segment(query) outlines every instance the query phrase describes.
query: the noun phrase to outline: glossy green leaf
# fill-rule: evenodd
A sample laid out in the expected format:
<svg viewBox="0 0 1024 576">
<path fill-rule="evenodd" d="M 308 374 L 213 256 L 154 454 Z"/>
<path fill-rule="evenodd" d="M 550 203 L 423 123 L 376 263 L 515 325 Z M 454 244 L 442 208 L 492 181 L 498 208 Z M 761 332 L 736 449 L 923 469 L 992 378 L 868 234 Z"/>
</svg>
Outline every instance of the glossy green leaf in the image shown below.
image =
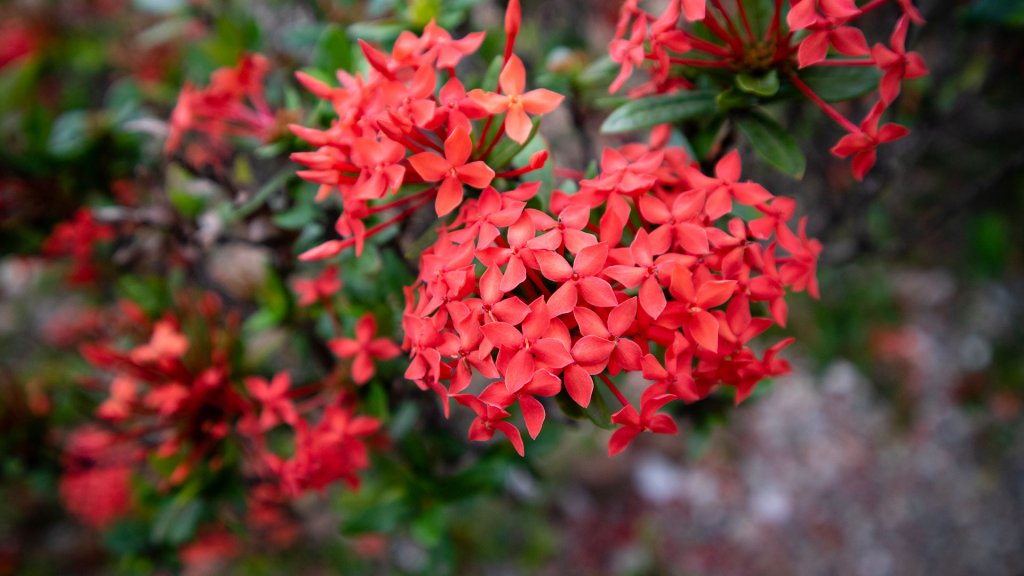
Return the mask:
<svg viewBox="0 0 1024 576">
<path fill-rule="evenodd" d="M 617 401 L 608 390 L 606 385 L 598 378 L 592 378 L 595 384 L 590 403 L 586 408 L 580 406 L 563 390 L 556 398 L 556 402 L 563 413 L 572 418 L 580 420 L 588 419 L 597 426 L 604 429 L 610 429 L 614 428 L 611 418 L 610 405 L 617 405 Z"/>
<path fill-rule="evenodd" d="M 314 66 L 332 75 L 338 69 L 350 70 L 352 65 L 352 45 L 343 29 L 335 25 L 327 25 L 323 31 L 315 49 L 313 61 Z"/>
<path fill-rule="evenodd" d="M 745 92 L 759 96 L 765 97 L 769 97 L 774 95 L 778 92 L 780 85 L 777 71 L 773 69 L 768 73 L 758 76 L 747 74 L 740 74 L 736 76 L 736 84 L 739 89 Z"/>
<path fill-rule="evenodd" d="M 390 42 L 396 39 L 401 32 L 407 28 L 405 23 L 391 21 L 393 22 L 361 22 L 353 24 L 347 28 L 348 36 L 353 39 L 362 39 L 369 42 L 386 43 Z"/>
<path fill-rule="evenodd" d="M 802 177 L 806 166 L 805 157 L 794 139 L 786 130 L 773 119 L 761 110 L 754 110 L 738 115 L 734 119 L 738 128 L 754 149 L 759 156 L 771 165 L 784 173 L 798 179 Z"/>
<path fill-rule="evenodd" d="M 521 145 L 510 138 L 504 137 L 494 148 L 488 156 L 487 160 L 487 164 L 494 169 L 500 170 L 504 168 L 522 151 L 530 145 L 537 133 L 541 119 L 540 115 L 532 118 L 532 128 L 526 141 Z"/>
<path fill-rule="evenodd" d="M 58 117 L 52 128 L 47 145 L 48 151 L 55 156 L 67 157 L 82 151 L 88 144 L 91 137 L 91 122 L 89 113 L 84 110 L 73 110 L 65 113 Z"/>
<path fill-rule="evenodd" d="M 753 107 L 757 102 L 757 98 L 749 93 L 734 88 L 730 88 L 716 95 L 715 102 L 716 107 L 719 111 L 726 112 L 739 109 L 747 109 Z"/>
<path fill-rule="evenodd" d="M 607 118 L 601 128 L 602 133 L 618 133 L 644 129 L 666 123 L 673 123 L 710 115 L 716 111 L 714 93 L 709 91 L 699 91 L 697 92 L 685 92 L 630 101 L 617 109 Z"/>
<path fill-rule="evenodd" d="M 204 506 L 201 500 L 188 498 L 176 497 L 161 508 L 153 524 L 150 535 L 152 541 L 158 543 L 165 543 L 172 546 L 183 544 L 193 538 L 204 511 Z"/>
<path fill-rule="evenodd" d="M 880 79 L 880 73 L 877 69 L 867 66 L 842 66 L 838 67 L 820 66 L 815 66 L 799 72 L 800 79 L 820 97 L 827 102 L 836 102 L 854 99 L 869 93 L 877 87 Z"/>
</svg>

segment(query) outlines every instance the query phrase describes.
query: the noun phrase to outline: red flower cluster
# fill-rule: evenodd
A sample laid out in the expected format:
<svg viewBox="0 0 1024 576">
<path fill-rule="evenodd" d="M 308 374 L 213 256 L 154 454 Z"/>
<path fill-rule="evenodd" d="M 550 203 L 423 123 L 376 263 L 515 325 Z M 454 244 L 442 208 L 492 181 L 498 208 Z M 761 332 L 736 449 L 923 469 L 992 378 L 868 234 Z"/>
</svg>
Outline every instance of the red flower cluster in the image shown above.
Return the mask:
<svg viewBox="0 0 1024 576">
<path fill-rule="evenodd" d="M 120 444 L 116 435 L 95 427 L 83 427 L 72 432 L 66 440 L 62 460 L 64 471 L 59 488 L 63 503 L 73 515 L 93 528 L 103 529 L 127 513 L 131 506 L 131 491 L 130 482 L 132 471 L 144 454 L 134 446 Z"/>
<path fill-rule="evenodd" d="M 224 313 L 220 301 L 210 293 L 194 304 L 181 297 L 179 315 L 169 314 L 152 324 L 134 307 L 121 307 L 123 312 L 135 315 L 135 327 L 141 327 L 146 340 L 126 351 L 114 344 L 125 340 L 126 334 L 111 335 L 110 341 L 82 345 L 83 356 L 97 368 L 113 375 L 105 400 L 100 405 L 96 414 L 110 426 L 115 440 L 139 453 L 149 452 L 171 469 L 163 484 L 164 489 L 180 485 L 200 467 L 213 472 L 230 467 L 240 469 L 251 492 L 250 499 L 262 506 L 283 503 L 290 497 L 341 480 L 357 486 L 356 473 L 369 466 L 365 440 L 380 427 L 375 419 L 355 414 L 352 399 L 315 385 L 296 390 L 285 372 L 268 381 L 251 376 L 238 383 L 233 366 L 238 353 L 238 317 Z M 270 437 L 290 434 L 294 439 L 294 449 L 286 458 L 271 450 Z"/>
<path fill-rule="evenodd" d="M 419 282 L 407 289 L 403 346 L 412 356 L 405 377 L 440 396 L 447 416 L 450 398 L 476 412 L 469 438 L 486 441 L 497 431 L 507 436 L 521 455 L 524 451 L 520 430 L 510 420 L 512 406 L 518 405 L 531 438 L 538 436 L 546 416 L 542 399 L 564 393 L 583 408 L 590 404 L 597 376 L 622 405 L 612 420 L 622 428 L 612 438 L 611 453 L 617 453 L 641 431 L 675 432 L 674 420 L 656 412 L 672 401 L 697 402 L 722 383 L 736 388 L 736 401 L 742 401 L 762 378 L 787 372 L 788 364 L 776 355 L 790 340 L 780 341 L 758 356 L 749 343 L 773 324 L 786 324 L 786 288 L 818 295 L 814 271 L 821 245 L 789 227 L 795 204 L 741 178 L 739 155 L 731 152 L 718 164 L 714 177 L 705 176 L 682 149 L 665 146 L 667 130 L 658 130 L 651 146 L 633 144 L 605 152 L 598 177 L 580 182 L 578 194 L 553 193 L 549 212 L 533 208 L 540 183 L 503 184 L 546 163 L 547 152 L 536 153 L 526 167 L 499 173 L 487 161 L 502 133 L 523 144 L 532 131 L 529 114 L 542 114 L 557 106 L 562 97 L 544 90 L 526 91 L 524 65 L 510 52 L 518 27 L 518 3 L 511 3 L 506 19 L 507 49 L 497 92 L 466 91 L 455 75 L 454 63 L 480 43 L 477 36 L 453 42 L 432 24 L 421 37 L 403 33 L 389 57 L 364 43 L 362 49 L 372 69 L 366 79 L 339 71 L 340 89 L 300 74 L 299 79 L 318 96 L 331 102 L 339 116 L 326 131 L 293 126 L 293 131 L 319 149 L 292 157 L 310 167 L 299 175 L 320 185 L 320 199 L 340 190 L 344 210 L 335 227 L 344 240 L 332 240 L 302 255 L 304 259 L 326 259 L 353 245 L 358 253 L 367 237 L 404 218 L 433 199 L 437 216 L 455 215 L 439 226 L 437 240 L 421 254 Z M 370 358 L 391 356 L 372 339 L 373 329 L 365 318 L 358 341 L 335 341 L 334 348 L 342 357 L 359 353 L 359 380 L 370 377 Z M 631 373 L 644 383 L 638 412 L 610 377 Z M 730 216 L 734 203 L 750 206 L 764 215 L 749 222 Z M 409 205 L 392 218 L 367 229 L 364 220 L 380 212 Z M 370 204 L 412 186 L 419 191 L 384 204 Z M 435 96 L 438 68 L 447 71 L 448 79 Z M 472 122 L 486 119 L 475 146 Z M 492 132 L 492 119 L 504 113 L 502 124 Z M 440 63 L 442 49 L 450 49 L 448 62 Z M 754 316 L 764 306 L 771 317 Z"/>
<path fill-rule="evenodd" d="M 98 222 L 88 208 L 80 208 L 71 220 L 58 224 L 43 245 L 42 250 L 47 257 L 71 257 L 72 267 L 67 279 L 71 284 L 87 284 L 93 282 L 97 275 L 95 266 L 96 250 L 97 244 L 111 240 L 115 233 L 110 226 Z"/>
<path fill-rule="evenodd" d="M 637 67 L 646 66 L 650 72 L 650 80 L 630 90 L 631 95 L 658 94 L 693 89 L 694 85 L 680 71 L 688 68 L 721 69 L 736 73 L 759 75 L 774 71 L 786 78 L 802 93 L 849 133 L 831 152 L 842 159 L 853 154 L 853 172 L 861 180 L 874 164 L 876 146 L 906 136 L 908 129 L 892 124 L 877 128 L 882 113 L 897 98 L 903 81 L 928 74 L 920 54 L 905 51 L 906 38 L 910 22 L 922 24 L 923 19 L 909 0 L 872 0 L 859 7 L 851 0 L 804 0 L 776 1 L 765 30 L 755 30 L 757 22 L 749 14 L 744 1 L 736 0 L 732 9 L 717 0 L 709 4 L 702 0 L 672 0 L 658 17 L 638 7 L 638 0 L 627 0 L 622 8 L 615 37 L 610 46 L 611 58 L 621 65 L 621 72 L 611 86 L 611 92 L 618 91 Z M 860 126 L 850 121 L 828 103 L 800 78 L 799 70 L 809 67 L 874 67 L 882 73 L 878 89 L 879 101 Z M 870 48 L 863 33 L 856 25 L 859 18 L 888 3 L 897 3 L 902 14 L 887 45 L 879 43 Z M 701 24 L 710 34 L 710 40 L 685 27 L 687 22 Z M 829 57 L 830 51 L 843 57 Z"/>
<path fill-rule="evenodd" d="M 278 134 L 280 126 L 275 111 L 268 105 L 264 93 L 264 82 L 271 65 L 264 56 L 256 54 L 243 57 L 235 68 L 221 68 L 212 74 L 209 87 L 199 89 L 187 82 L 180 93 L 169 123 L 169 134 L 165 144 L 165 153 L 169 155 L 180 151 L 190 163 L 196 166 L 209 166 L 219 167 L 224 159 L 230 156 L 232 148 L 229 141 L 230 137 L 246 137 L 265 142 Z M 186 143 L 185 139 L 190 133 L 198 139 Z"/>
<path fill-rule="evenodd" d="M 818 295 L 814 271 L 821 244 L 806 237 L 802 220 L 797 234 L 789 226 L 794 202 L 776 197 L 757 184 L 740 181 L 740 158 L 734 151 L 719 162 L 714 177 L 705 176 L 681 149 L 658 145 L 632 144 L 605 152 L 599 176 L 581 182 L 578 194 L 555 193 L 551 203 L 552 215 L 526 206 L 539 187 L 527 183 L 504 193 L 488 187 L 479 197 L 464 201 L 455 221 L 439 229 L 439 240 L 423 254 L 418 285 L 410 289 L 404 318 L 405 346 L 412 358 L 406 377 L 440 395 L 446 410 L 451 397 L 477 414 L 469 438 L 486 441 L 497 431 L 507 436 L 521 455 L 524 450 L 520 430 L 509 421 L 511 406 L 519 405 L 529 436 L 536 438 L 546 417 L 541 399 L 564 392 L 583 408 L 590 404 L 597 376 L 623 405 L 611 420 L 622 427 L 611 437 L 610 454 L 616 454 L 643 430 L 672 434 L 677 428 L 670 417 L 656 412 L 671 401 L 693 402 L 704 398 L 721 383 L 736 388 L 736 402 L 744 400 L 762 378 L 788 372 L 788 364 L 776 356 L 791 340 L 780 341 L 758 356 L 749 343 L 773 324 L 786 324 L 786 288 Z M 609 376 L 635 373 L 625 384 L 642 389 L 639 412 Z M 730 216 L 734 203 L 755 207 L 763 216 L 749 222 Z M 481 390 L 473 391 L 474 377 L 491 381 Z M 753 315 L 762 304 L 771 312 L 768 318 Z"/>
<path fill-rule="evenodd" d="M 447 216 L 461 204 L 466 189 L 484 190 L 497 177 L 511 177 L 542 166 L 547 155 L 540 156 L 523 171 L 497 173 L 487 160 L 504 134 L 518 144 L 524 144 L 532 132 L 531 115 L 543 115 L 558 106 L 563 97 L 545 89 L 525 90 L 525 68 L 520 60 L 508 50 L 496 91 L 467 90 L 456 74 L 456 66 L 463 57 L 475 52 L 484 38 L 481 32 L 456 40 L 432 21 L 420 37 L 406 31 L 397 39 L 390 56 L 362 41 L 362 51 L 371 68 L 365 77 L 338 70 L 339 87 L 333 87 L 300 71 L 296 76 L 311 92 L 332 105 L 338 117 L 326 131 L 291 125 L 294 133 L 318 149 L 294 154 L 292 158 L 310 168 L 299 172 L 300 177 L 320 185 L 319 201 L 339 191 L 344 210 L 335 227 L 342 240 L 332 240 L 305 254 L 306 260 L 330 257 L 353 245 L 360 254 L 365 239 L 392 225 L 433 200 L 437 216 Z M 403 207 L 400 213 L 368 229 L 365 222 L 379 213 Z M 404 189 L 415 188 L 417 192 L 389 202 L 381 202 L 389 193 L 393 195 Z M 483 122 L 478 141 L 473 142 L 474 122 Z M 504 121 L 493 131 L 494 119 L 502 114 Z M 511 42 L 515 31 L 511 22 L 507 31 Z"/>
</svg>

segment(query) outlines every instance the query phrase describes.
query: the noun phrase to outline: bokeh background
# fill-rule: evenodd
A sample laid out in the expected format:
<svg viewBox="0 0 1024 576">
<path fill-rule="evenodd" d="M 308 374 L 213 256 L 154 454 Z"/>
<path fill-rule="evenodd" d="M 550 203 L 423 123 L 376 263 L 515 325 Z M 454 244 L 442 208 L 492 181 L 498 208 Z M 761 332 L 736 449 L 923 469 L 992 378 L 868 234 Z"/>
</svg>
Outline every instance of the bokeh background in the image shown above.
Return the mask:
<svg viewBox="0 0 1024 576">
<path fill-rule="evenodd" d="M 457 424 L 440 441 L 443 466 L 423 462 L 401 494 L 392 485 L 395 462 L 381 457 L 359 493 L 344 491 L 298 503 L 295 538 L 286 546 L 229 555 L 213 544 L 193 549 L 184 569 L 192 573 L 515 574 L 683 574 L 1018 575 L 1024 573 L 1024 128 L 1024 3 L 1019 0 L 920 0 L 928 25 L 914 32 L 910 46 L 924 54 L 932 74 L 904 90 L 898 119 L 914 128 L 910 137 L 880 150 L 879 165 L 862 184 L 852 181 L 845 163 L 827 154 L 838 130 L 807 106 L 793 106 L 786 114 L 809 159 L 802 183 L 756 167 L 748 174 L 776 192 L 797 197 L 815 235 L 824 242 L 820 302 L 801 297 L 791 303 L 794 374 L 763 387 L 749 402 L 727 413 L 694 411 L 678 437 L 642 437 L 619 458 L 605 457 L 606 434 L 568 423 L 542 435 L 525 461 L 481 455 L 470 469 L 458 455 L 467 445 Z M 257 49 L 288 66 L 332 56 L 323 26 L 387 26 L 391 13 L 414 19 L 437 2 L 368 1 L 8 0 L 0 7 L 0 501 L 0 574 L 149 573 L 161 565 L 141 526 L 127 524 L 100 535 L 72 520 L 57 499 L 60 431 L 84 409 L 71 389 L 82 363 L 53 343 L 54 328 L 77 307 L 76 296 L 42 277 L 29 259 L 56 224 L 87 202 L 126 197 L 164 181 L 179 187 L 187 175 L 165 174 L 158 158 L 167 119 L 183 80 L 202 82 L 215 67 L 233 64 L 239 53 Z M 610 0 L 524 0 L 520 50 L 535 69 L 584 64 L 605 52 L 618 6 Z M 607 110 L 597 101 L 575 98 L 543 126 L 560 166 L 581 169 L 613 140 L 597 132 Z M 246 276 L 245 258 L 275 258 L 222 242 L 203 254 L 240 267 L 205 280 L 239 296 L 264 279 Z M 466 4 L 456 31 L 500 28 L 503 6 L 485 0 Z M 425 400 L 406 428 L 442 425 L 435 406 Z"/>
</svg>

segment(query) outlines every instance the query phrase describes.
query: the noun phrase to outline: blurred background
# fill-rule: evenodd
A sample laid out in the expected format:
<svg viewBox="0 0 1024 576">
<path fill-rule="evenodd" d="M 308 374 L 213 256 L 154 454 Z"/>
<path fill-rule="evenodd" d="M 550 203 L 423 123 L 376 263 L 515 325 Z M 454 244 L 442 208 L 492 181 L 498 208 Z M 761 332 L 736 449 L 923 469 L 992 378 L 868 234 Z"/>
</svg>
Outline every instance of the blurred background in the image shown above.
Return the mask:
<svg viewBox="0 0 1024 576">
<path fill-rule="evenodd" d="M 607 434 L 589 426 L 547 428 L 525 461 L 486 451 L 470 469 L 455 455 L 465 448 L 464 425 L 438 441 L 445 465 L 423 464 L 416 481 L 397 492 L 391 479 L 402 472 L 387 457 L 376 463 L 359 492 L 341 491 L 297 503 L 293 536 L 283 546 L 254 549 L 208 539 L 182 553 L 177 568 L 190 573 L 517 574 L 682 574 L 1018 575 L 1024 573 L 1024 102 L 1024 3 L 1019 0 L 920 0 L 927 25 L 914 31 L 909 45 L 924 55 L 932 75 L 904 89 L 897 118 L 914 129 L 910 137 L 880 150 L 879 165 L 862 184 L 853 181 L 846 164 L 827 154 L 839 130 L 807 105 L 786 112 L 809 160 L 802 183 L 746 162 L 747 174 L 776 193 L 795 196 L 825 248 L 819 271 L 822 299 L 792 299 L 788 333 L 798 340 L 788 351 L 795 374 L 763 386 L 742 407 L 724 412 L 695 409 L 678 437 L 642 437 L 622 456 L 606 458 Z M 41 271 L 34 258 L 57 223 L 70 219 L 80 206 L 112 199 L 129 206 L 154 186 L 189 187 L 196 176 L 168 170 L 158 159 L 167 120 L 183 81 L 199 83 L 246 51 L 261 51 L 282 67 L 331 62 L 338 30 L 356 23 L 365 38 L 433 13 L 440 0 L 365 1 L 6 0 L 0 8 L 0 423 L 0 574 L 152 573 L 174 542 L 154 543 L 142 525 L 122 524 L 99 534 L 64 512 L 57 494 L 61 431 L 83 413 L 83 400 L 73 392 L 82 362 L 61 343 L 83 302 Z M 593 61 L 607 50 L 619 5 L 611 0 L 523 0 L 524 25 L 518 49 L 546 86 L 560 91 L 558 71 Z M 597 133 L 607 111 L 599 102 L 575 97 L 543 126 L 559 165 L 580 170 L 607 145 L 625 141 Z M 478 29 L 500 30 L 503 6 L 486 1 L 458 3 L 450 28 L 457 36 Z M 243 300 L 266 280 L 235 268 L 205 280 Z M 276 261 L 280 254 L 245 251 L 246 244 L 221 241 L 203 255 L 223 262 Z M 426 401 L 412 430 L 440 418 Z M 193 209 L 182 195 L 171 203 L 179 212 Z M 137 263 L 159 244 L 126 256 Z M 406 456 L 419 449 L 397 437 Z M 144 295 L 145 285 L 116 288 Z"/>
</svg>

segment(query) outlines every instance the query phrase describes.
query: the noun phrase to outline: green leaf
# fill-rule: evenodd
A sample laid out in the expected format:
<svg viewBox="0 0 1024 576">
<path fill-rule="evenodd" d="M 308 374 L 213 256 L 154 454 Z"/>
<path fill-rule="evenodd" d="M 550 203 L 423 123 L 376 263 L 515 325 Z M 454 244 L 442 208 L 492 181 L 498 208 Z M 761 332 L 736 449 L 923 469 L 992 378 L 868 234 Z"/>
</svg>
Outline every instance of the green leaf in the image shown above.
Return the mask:
<svg viewBox="0 0 1024 576">
<path fill-rule="evenodd" d="M 88 144 L 91 137 L 90 116 L 86 110 L 75 110 L 64 113 L 56 120 L 50 133 L 47 148 L 50 153 L 56 156 L 64 157 L 71 156 L 83 150 Z"/>
<path fill-rule="evenodd" d="M 757 37 L 764 37 L 770 26 L 771 21 L 776 10 L 773 0 L 745 0 L 744 3 L 752 29 Z"/>
<path fill-rule="evenodd" d="M 447 523 L 441 506 L 435 505 L 423 510 L 413 518 L 410 527 L 410 533 L 413 538 L 422 545 L 429 549 L 435 548 L 441 541 L 445 534 L 447 527 Z"/>
<path fill-rule="evenodd" d="M 710 121 L 707 125 L 703 126 L 690 138 L 694 151 L 694 158 L 698 160 L 702 160 L 708 157 L 718 141 L 724 124 L 726 119 L 725 115 L 718 115 Z"/>
<path fill-rule="evenodd" d="M 347 30 L 349 37 L 353 39 L 362 39 L 369 42 L 388 43 L 396 39 L 402 31 L 407 28 L 407 24 L 400 22 L 393 21 L 387 22 L 361 22 L 350 25 Z"/>
<path fill-rule="evenodd" d="M 159 14 L 168 14 L 182 9 L 186 3 L 184 0 L 134 0 L 133 5 L 141 11 Z"/>
<path fill-rule="evenodd" d="M 875 89 L 878 85 L 881 75 L 879 71 L 873 67 L 867 66 L 815 66 L 801 71 L 798 75 L 803 82 L 820 97 L 827 102 L 837 102 L 855 99 L 868 93 Z"/>
<path fill-rule="evenodd" d="M 588 419 L 597 426 L 604 429 L 613 429 L 614 425 L 611 421 L 611 412 L 608 404 L 618 402 L 612 396 L 606 385 L 601 380 L 591 377 L 594 382 L 594 388 L 589 405 L 585 408 L 578 405 L 564 390 L 556 396 L 556 402 L 563 413 L 572 418 L 580 420 Z"/>
<path fill-rule="evenodd" d="M 510 138 L 503 138 L 494 148 L 488 156 L 487 161 L 488 166 L 498 170 L 505 168 L 522 151 L 531 143 L 537 133 L 541 119 L 540 115 L 532 118 L 532 127 L 526 141 L 521 145 Z"/>
<path fill-rule="evenodd" d="M 1024 26 L 1024 0 L 976 0 L 968 9 L 966 15 L 969 21 L 991 24 L 1003 25 L 1009 27 L 1019 27 Z"/>
<path fill-rule="evenodd" d="M 188 219 L 193 219 L 199 216 L 205 206 L 205 200 L 203 197 L 189 193 L 185 191 L 171 189 L 168 193 L 169 200 L 174 208 L 183 216 Z"/>
<path fill-rule="evenodd" d="M 306 203 L 300 203 L 286 211 L 278 213 L 273 216 L 273 220 L 276 225 L 287 230 L 298 230 L 302 228 L 307 224 L 316 220 L 319 214 L 317 210 L 313 205 Z"/>
<path fill-rule="evenodd" d="M 715 104 L 718 109 L 723 112 L 728 112 L 734 110 L 744 110 L 753 107 L 757 102 L 756 98 L 748 93 L 730 87 L 730 88 L 718 94 L 715 100 Z"/>
<path fill-rule="evenodd" d="M 152 541 L 158 543 L 164 543 L 175 546 L 185 543 L 193 538 L 204 510 L 203 502 L 199 499 L 183 498 L 179 495 L 161 508 L 153 524 L 150 535 Z"/>
<path fill-rule="evenodd" d="M 755 76 L 747 74 L 740 74 L 736 76 L 736 84 L 742 91 L 759 96 L 768 97 L 775 95 L 778 91 L 780 85 L 777 71 L 773 69 L 769 72 L 760 76 Z"/>
<path fill-rule="evenodd" d="M 314 53 L 313 66 L 332 74 L 339 69 L 349 70 L 352 65 L 352 46 L 344 30 L 334 24 L 326 26 L 321 35 Z"/>
<path fill-rule="evenodd" d="M 503 58 L 501 55 L 497 55 L 489 64 L 484 76 L 481 86 L 482 89 L 487 90 L 493 90 L 497 88 L 499 76 L 502 68 Z"/>
<path fill-rule="evenodd" d="M 578 76 L 577 80 L 582 87 L 593 87 L 601 85 L 609 85 L 616 76 L 619 66 L 609 56 L 604 56 L 590 63 Z"/>
<path fill-rule="evenodd" d="M 714 93 L 709 91 L 699 91 L 697 92 L 685 92 L 630 101 L 614 111 L 605 121 L 600 129 L 604 133 L 618 133 L 644 129 L 666 123 L 674 123 L 713 114 L 716 110 Z"/>
<path fill-rule="evenodd" d="M 805 157 L 796 142 L 788 132 L 773 119 L 761 110 L 752 111 L 736 116 L 735 121 L 739 129 L 750 143 L 758 155 L 771 165 L 786 174 L 798 179 L 802 178 L 806 165 Z"/>
<path fill-rule="evenodd" d="M 369 384 L 367 396 L 365 402 L 366 413 L 376 418 L 386 424 L 389 417 L 389 411 L 387 393 L 383 386 L 375 381 Z"/>
<path fill-rule="evenodd" d="M 232 221 L 247 217 L 258 210 L 261 207 L 277 192 L 285 186 L 294 174 L 293 170 L 289 168 L 285 168 L 271 178 L 246 202 L 231 212 L 228 218 Z"/>
<path fill-rule="evenodd" d="M 436 20 L 440 15 L 442 7 L 442 0 L 409 0 L 406 12 L 406 16 L 410 23 L 417 27 L 423 27 L 432 20 Z"/>
</svg>

